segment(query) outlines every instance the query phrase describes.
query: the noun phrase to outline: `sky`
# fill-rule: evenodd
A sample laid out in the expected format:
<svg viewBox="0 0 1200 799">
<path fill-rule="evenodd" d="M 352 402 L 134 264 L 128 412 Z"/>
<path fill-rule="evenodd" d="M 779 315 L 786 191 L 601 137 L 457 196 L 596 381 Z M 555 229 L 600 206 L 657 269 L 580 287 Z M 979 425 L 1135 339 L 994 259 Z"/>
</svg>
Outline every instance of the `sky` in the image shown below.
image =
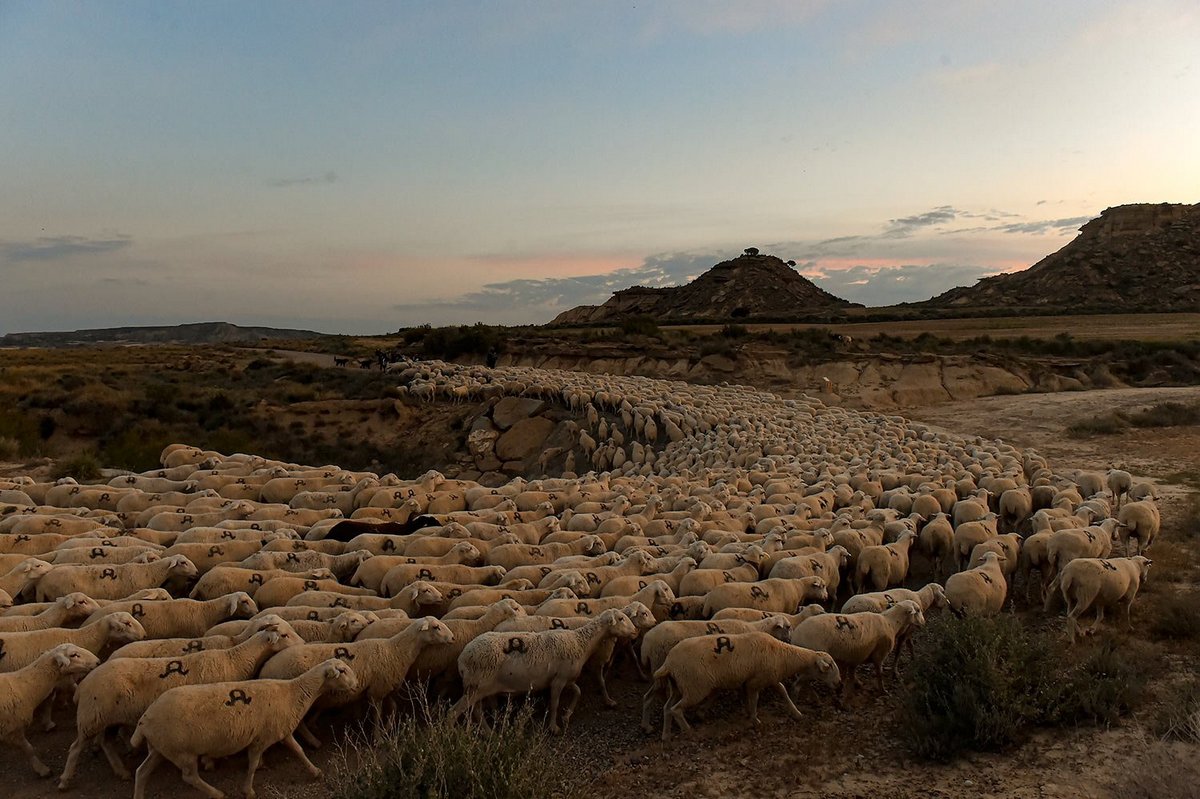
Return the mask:
<svg viewBox="0 0 1200 799">
<path fill-rule="evenodd" d="M 828 291 L 869 306 L 919 300 L 990 274 L 1024 268 L 1067 243 L 1086 220 L 1120 203 L 1200 202 L 1200 5 L 1193 0 L 990 0 L 657 0 L 416 0 L 389 2 L 0 1 L 0 332 L 220 320 L 348 333 L 379 333 L 422 323 L 542 323 L 577 303 L 596 304 L 628 285 L 678 285 L 751 245 L 787 260 Z"/>
</svg>

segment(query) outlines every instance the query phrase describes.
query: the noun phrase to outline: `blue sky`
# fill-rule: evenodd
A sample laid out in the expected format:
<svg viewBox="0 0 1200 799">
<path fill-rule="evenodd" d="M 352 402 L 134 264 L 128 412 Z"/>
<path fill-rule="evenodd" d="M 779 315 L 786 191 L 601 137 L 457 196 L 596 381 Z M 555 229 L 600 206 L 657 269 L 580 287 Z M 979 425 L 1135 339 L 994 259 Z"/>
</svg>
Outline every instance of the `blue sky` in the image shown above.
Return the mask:
<svg viewBox="0 0 1200 799">
<path fill-rule="evenodd" d="M 1200 201 L 1200 6 L 1191 0 L 1132 2 L 824 2 L 817 0 L 605 2 L 175 3 L 0 2 L 0 279 L 0 332 L 215 319 L 371 333 L 423 322 L 541 322 L 578 302 L 598 302 L 625 284 L 676 284 L 752 244 L 790 259 L 828 290 L 868 305 L 919 299 L 994 272 L 1023 268 L 1067 242 L 1083 220 L 1122 202 Z"/>
</svg>

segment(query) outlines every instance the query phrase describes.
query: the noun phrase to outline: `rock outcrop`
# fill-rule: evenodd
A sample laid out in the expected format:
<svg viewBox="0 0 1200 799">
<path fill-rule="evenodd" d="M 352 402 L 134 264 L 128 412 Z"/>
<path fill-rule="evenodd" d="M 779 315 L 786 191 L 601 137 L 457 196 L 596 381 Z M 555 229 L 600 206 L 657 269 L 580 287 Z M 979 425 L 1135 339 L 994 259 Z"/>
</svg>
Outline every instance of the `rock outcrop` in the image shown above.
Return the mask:
<svg viewBox="0 0 1200 799">
<path fill-rule="evenodd" d="M 965 311 L 1003 309 L 1009 312 L 1060 310 L 1067 313 L 1094 312 L 1200 311 L 1200 204 L 1161 204 L 1129 204 L 1106 209 L 1101 215 L 1082 226 L 1078 236 L 1068 244 L 1024 271 L 982 279 L 975 286 L 953 289 L 917 306 L 961 309 Z"/>
<path fill-rule="evenodd" d="M 800 319 L 824 312 L 836 311 L 852 306 L 849 302 L 822 290 L 781 259 L 755 251 L 718 264 L 683 287 L 649 288 L 637 286 L 616 292 L 610 300 L 599 306 L 582 306 L 563 312 L 551 323 L 564 325 L 612 322 L 635 317 L 649 317 L 658 322 L 774 320 Z"/>
</svg>

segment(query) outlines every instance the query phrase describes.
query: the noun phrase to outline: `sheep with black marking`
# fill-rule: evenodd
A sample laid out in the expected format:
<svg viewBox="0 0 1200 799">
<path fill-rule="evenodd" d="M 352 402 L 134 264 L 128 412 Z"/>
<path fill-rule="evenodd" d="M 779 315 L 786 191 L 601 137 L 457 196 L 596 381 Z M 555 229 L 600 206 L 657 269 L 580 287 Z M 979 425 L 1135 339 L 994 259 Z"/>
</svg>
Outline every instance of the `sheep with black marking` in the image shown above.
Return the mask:
<svg viewBox="0 0 1200 799">
<path fill-rule="evenodd" d="M 1127 503 L 1119 510 L 1117 532 L 1126 554 L 1139 554 L 1148 549 L 1161 529 L 1161 515 L 1154 500 L 1141 500 Z M 1136 539 L 1137 545 L 1131 551 L 1129 543 L 1130 538 Z"/>
<path fill-rule="evenodd" d="M 34 590 L 38 582 L 55 567 L 51 563 L 35 558 L 26 558 L 15 565 L 0 577 L 0 589 L 11 597 L 18 597 L 27 591 Z"/>
<path fill-rule="evenodd" d="M 706 635 L 681 641 L 670 650 L 662 666 L 654 672 L 655 688 L 668 694 L 664 704 L 662 737 L 664 741 L 671 737 L 672 723 L 687 733 L 691 728 L 683 712 L 702 703 L 716 690 L 740 689 L 744 692 L 749 716 L 754 725 L 761 724 L 757 712 L 759 695 L 764 688 L 774 688 L 783 699 L 791 716 L 801 720 L 802 715 L 793 702 L 784 683 L 804 679 L 819 680 L 832 689 L 841 683 L 839 667 L 830 655 L 780 641 L 768 632 L 755 631 L 729 635 Z"/>
<path fill-rule="evenodd" d="M 260 612 L 255 602 L 246 592 L 237 592 L 211 600 L 173 599 L 161 602 L 121 601 L 96 610 L 90 615 L 85 624 L 91 624 L 102 618 L 115 612 L 128 612 L 142 624 L 148 638 L 191 638 L 200 636 L 219 622 L 233 618 L 248 618 Z"/>
<path fill-rule="evenodd" d="M 111 654 L 108 659 L 133 657 L 142 658 L 176 657 L 182 655 L 217 649 L 228 649 L 243 642 L 261 630 L 287 627 L 295 631 L 295 626 L 280 617 L 271 615 L 261 615 L 251 619 L 232 622 L 222 622 L 200 636 L 188 637 L 154 638 L 133 641 L 122 646 Z M 226 625 L 237 625 L 236 631 L 232 630 Z"/>
<path fill-rule="evenodd" d="M 824 603 L 830 598 L 823 578 L 815 576 L 797 578 L 775 578 L 749 583 L 732 582 L 716 586 L 704 596 L 703 613 L 707 618 L 724 609 L 734 607 L 782 613 L 794 613 L 802 606 L 811 602 Z"/>
<path fill-rule="evenodd" d="M 71 644 L 60 644 L 48 650 L 42 651 L 36 659 L 22 669 L 0 675 L 0 741 L 21 749 L 35 772 L 42 777 L 50 776 L 51 770 L 39 758 L 25 734 L 38 708 L 54 691 L 63 678 L 74 678 L 88 673 L 99 664 L 99 659 L 92 653 Z"/>
<path fill-rule="evenodd" d="M 951 575 L 946 582 L 945 589 L 948 606 L 957 615 L 993 615 L 1001 611 L 1008 593 L 1007 583 L 1003 567 L 1004 557 L 995 552 L 986 552 L 980 565 L 968 570 Z"/>
<path fill-rule="evenodd" d="M 332 691 L 353 692 L 360 682 L 351 666 L 331 658 L 290 680 L 248 680 L 184 686 L 168 691 L 154 701 L 139 720 L 131 740 L 134 748 L 146 744 L 148 755 L 136 771 L 134 799 L 144 799 L 147 782 L 154 771 L 165 759 L 179 767 L 184 781 L 215 797 L 224 796 L 200 777 L 198 764 L 201 757 L 213 759 L 230 756 L 248 749 L 248 769 L 241 789 L 248 799 L 254 799 L 253 779 L 266 749 L 277 743 L 283 743 L 302 763 L 315 779 L 322 773 L 306 756 L 295 738 L 296 728 L 315 702 Z M 187 724 L 179 724 L 180 719 L 192 720 Z"/>
<path fill-rule="evenodd" d="M 64 790 L 70 786 L 85 746 L 93 742 L 99 743 L 116 775 L 124 780 L 131 775 L 105 732 L 114 726 L 134 726 L 148 706 L 160 695 L 176 686 L 252 678 L 273 654 L 304 642 L 292 631 L 280 629 L 261 631 L 242 643 L 229 649 L 198 652 L 173 658 L 125 658 L 109 661 L 86 676 L 75 691 L 77 736 L 71 746 L 58 787 Z"/>
<path fill-rule="evenodd" d="M 476 718 L 482 718 L 481 701 L 500 694 L 525 693 L 550 689 L 550 730 L 556 734 L 566 727 L 581 693 L 576 683 L 584 667 L 602 645 L 610 638 L 636 639 L 639 630 L 622 611 L 614 608 L 605 611 L 578 629 L 550 630 L 543 632 L 489 632 L 481 634 L 465 647 L 457 662 L 464 687 L 463 697 L 451 708 L 451 719 L 469 712 Z M 570 690 L 571 697 L 562 710 L 560 723 L 560 701 L 564 690 Z"/>
<path fill-rule="evenodd" d="M 285 606 L 306 606 L 320 608 L 336 607 L 351 610 L 368 610 L 399 609 L 414 617 L 428 614 L 433 609 L 442 607 L 448 601 L 445 596 L 436 586 L 422 581 L 409 585 L 399 595 L 389 598 L 345 594 L 340 592 L 322 591 L 305 592 L 291 598 Z"/>
<path fill-rule="evenodd" d="M 0 636 L 4 657 L 0 658 L 0 672 L 8 672 L 23 668 L 33 662 L 49 649 L 62 644 L 72 644 L 100 656 L 106 651 L 130 642 L 142 640 L 145 636 L 145 631 L 133 617 L 125 613 L 118 613 L 106 618 L 104 622 L 79 628 L 52 628 L 22 632 L 6 633 Z"/>
<path fill-rule="evenodd" d="M 265 570 L 252 569 L 231 565 L 219 565 L 200 577 L 192 589 L 189 598 L 206 600 L 215 598 L 241 590 L 254 596 L 268 581 L 279 578 L 336 581 L 334 575 L 328 569 L 320 568 L 298 573 L 279 569 Z"/>
<path fill-rule="evenodd" d="M 1073 642 L 1083 636 L 1093 634 L 1102 622 L 1107 608 L 1116 607 L 1123 609 L 1127 628 L 1132 629 L 1131 608 L 1138 591 L 1147 578 L 1152 561 L 1144 556 L 1138 555 L 1131 557 L 1102 559 L 1098 558 L 1077 558 L 1066 565 L 1056 578 L 1051 590 L 1059 590 L 1067 606 L 1068 627 L 1071 633 Z M 1089 610 L 1095 610 L 1095 623 L 1085 631 L 1081 630 L 1078 619 Z"/>
<path fill-rule="evenodd" d="M 339 580 L 347 578 L 365 561 L 371 557 L 372 553 L 366 550 L 355 550 L 336 555 L 331 555 L 314 551 L 273 552 L 261 550 L 241 560 L 240 565 L 247 568 L 271 570 L 276 569 L 295 572 L 303 572 L 321 568 L 328 569 Z"/>
<path fill-rule="evenodd" d="M 562 617 L 597 616 L 602 615 L 606 610 L 619 609 L 633 601 L 644 603 L 658 618 L 665 618 L 675 597 L 667 583 L 656 579 L 651 582 L 643 589 L 627 597 L 610 596 L 605 598 L 573 599 L 548 599 L 537 606 L 533 615 Z"/>
<path fill-rule="evenodd" d="M 791 644 L 829 653 L 844 673 L 848 667 L 850 683 L 856 683 L 855 668 L 869 662 L 874 666 L 880 692 L 884 691 L 883 678 L 883 664 L 895 648 L 899 637 L 924 624 L 925 618 L 919 605 L 911 600 L 902 600 L 881 613 L 866 612 L 851 614 L 822 614 L 805 620 L 792 631 L 790 638 Z"/>
<path fill-rule="evenodd" d="M 55 566 L 36 583 L 36 594 L 39 601 L 53 599 L 71 592 L 79 591 L 95 599 L 121 599 L 141 589 L 158 587 L 169 581 L 188 580 L 198 575 L 195 566 L 185 556 L 173 556 L 148 563 L 132 563 L 110 566 L 66 565 Z"/>
<path fill-rule="evenodd" d="M 0 633 L 20 632 L 46 629 L 56 627 L 73 627 L 99 609 L 99 605 L 87 595 L 80 593 L 71 593 L 58 598 L 45 610 L 35 615 L 0 617 Z"/>
</svg>

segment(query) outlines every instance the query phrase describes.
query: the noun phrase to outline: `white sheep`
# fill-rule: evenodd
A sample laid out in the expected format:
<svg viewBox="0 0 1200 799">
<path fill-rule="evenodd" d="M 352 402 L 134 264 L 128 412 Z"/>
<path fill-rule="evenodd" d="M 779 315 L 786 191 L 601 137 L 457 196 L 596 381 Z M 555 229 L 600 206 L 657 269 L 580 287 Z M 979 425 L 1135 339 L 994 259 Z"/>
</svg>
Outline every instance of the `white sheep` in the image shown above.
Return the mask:
<svg viewBox="0 0 1200 799">
<path fill-rule="evenodd" d="M 884 691 L 883 678 L 883 666 L 886 659 L 894 651 L 899 636 L 925 624 L 925 618 L 918 603 L 910 600 L 902 600 L 881 613 L 823 614 L 805 620 L 792 631 L 790 638 L 791 644 L 829 653 L 842 670 L 850 669 L 850 683 L 856 683 L 855 666 L 869 662 L 874 666 L 880 692 Z"/>
<path fill-rule="evenodd" d="M 1133 557 L 1104 559 L 1094 558 L 1079 558 L 1066 565 L 1055 580 L 1067 607 L 1068 626 L 1074 641 L 1083 635 L 1093 634 L 1103 620 L 1106 607 L 1118 606 L 1123 608 L 1127 627 L 1132 630 L 1131 607 L 1139 589 L 1146 579 L 1152 562 L 1149 558 L 1139 555 Z M 1077 619 L 1090 609 L 1095 609 L 1096 622 L 1086 631 L 1081 631 Z"/>
<path fill-rule="evenodd" d="M 20 616 L 0 617 L 0 633 L 20 632 L 60 627 L 74 626 L 99 608 L 98 604 L 86 595 L 81 593 L 71 593 L 58 598 L 50 607 L 38 614 L 29 616 Z M 0 662 L 0 670 L 4 667 Z"/>
<path fill-rule="evenodd" d="M 320 707 L 347 705 L 362 696 L 367 699 L 376 722 L 381 722 L 385 701 L 404 681 L 413 663 L 424 648 L 431 645 L 452 643 L 454 636 L 450 629 L 442 622 L 432 617 L 426 617 L 410 624 L 403 630 L 388 638 L 357 641 L 342 644 L 310 643 L 281 652 L 264 664 L 260 676 L 269 679 L 289 679 L 298 676 L 322 661 L 332 657 L 341 659 L 354 667 L 359 678 L 359 685 L 355 692 L 341 692 L 324 698 Z M 301 734 L 309 741 L 316 740 L 302 723 Z"/>
<path fill-rule="evenodd" d="M 154 701 L 139 720 L 130 741 L 134 747 L 147 745 L 148 755 L 136 772 L 134 799 L 144 799 L 147 783 L 153 771 L 166 759 L 180 768 L 183 780 L 213 797 L 224 796 L 199 776 L 198 759 L 227 757 L 248 749 L 248 767 L 242 790 L 247 799 L 255 799 L 253 780 L 265 750 L 280 742 L 297 756 L 314 778 L 321 777 L 321 771 L 309 760 L 294 737 L 295 730 L 314 702 L 330 691 L 356 691 L 358 680 L 351 666 L 330 658 L 291 680 L 254 680 L 183 686 L 169 690 Z M 190 719 L 190 724 L 180 724 L 179 719 Z"/>
<path fill-rule="evenodd" d="M 451 719 L 470 711 L 478 718 L 482 716 L 480 702 L 492 696 L 509 693 L 525 693 L 550 688 L 550 730 L 556 734 L 566 727 L 581 693 L 576 682 L 585 665 L 605 641 L 613 637 L 631 639 L 638 635 L 637 627 L 621 610 L 609 609 L 578 629 L 537 632 L 486 632 L 467 644 L 457 661 L 464 688 L 463 696 L 451 709 Z M 562 692 L 569 689 L 572 695 L 562 712 L 560 725 L 559 709 Z"/>
<path fill-rule="evenodd" d="M 790 715 L 797 720 L 803 717 L 793 702 L 784 683 L 803 679 L 820 680 L 831 689 L 841 683 L 841 676 L 834 657 L 780 641 L 767 632 L 748 632 L 731 635 L 707 635 L 682 641 L 672 648 L 661 667 L 653 675 L 658 691 L 665 689 L 668 697 L 664 705 L 662 737 L 664 741 L 670 739 L 672 722 L 684 732 L 691 730 L 683 712 L 705 701 L 717 689 L 740 689 L 744 692 L 749 716 L 753 723 L 760 724 L 757 712 L 758 698 L 763 688 L 775 688 L 784 700 Z"/>
<path fill-rule="evenodd" d="M 984 554 L 982 563 L 977 567 L 951 575 L 946 582 L 945 589 L 948 605 L 956 615 L 993 615 L 1000 612 L 1007 597 L 1007 583 L 1003 569 L 1003 557 L 995 552 L 988 552 Z"/>
<path fill-rule="evenodd" d="M 259 612 L 254 600 L 245 592 L 236 592 L 213 600 L 201 601 L 189 599 L 176 599 L 160 602 L 128 601 L 115 602 L 92 613 L 84 624 L 90 624 L 111 613 L 121 611 L 130 613 L 145 629 L 147 638 L 187 638 L 199 636 L 219 622 L 226 619 L 239 617 L 247 618 Z"/>
<path fill-rule="evenodd" d="M 72 644 L 100 656 L 104 651 L 135 641 L 141 641 L 145 636 L 145 631 L 131 615 L 121 612 L 106 617 L 100 622 L 79 628 L 56 628 L 4 634 L 0 639 L 3 644 L 4 657 L 0 659 L 0 672 L 14 671 L 30 664 L 49 649 L 62 644 Z"/>
<path fill-rule="evenodd" d="M 109 656 L 108 660 L 131 657 L 142 658 L 150 658 L 175 657 L 196 652 L 217 649 L 228 649 L 246 640 L 263 629 L 282 629 L 285 625 L 295 631 L 294 624 L 274 615 L 262 615 L 250 620 L 235 622 L 240 625 L 236 633 L 222 634 L 218 632 L 208 631 L 204 636 L 190 637 L 156 638 L 145 640 L 135 640 L 117 649 Z M 223 623 L 212 629 L 217 630 L 228 623 Z"/>
<path fill-rule="evenodd" d="M 1120 469 L 1112 468 L 1107 472 L 1106 479 L 1106 485 L 1118 511 L 1121 506 L 1122 497 L 1127 498 L 1133 486 L 1133 480 L 1132 476 L 1129 472 Z"/>
<path fill-rule="evenodd" d="M 1129 538 L 1137 539 L 1137 544 L 1132 554 L 1139 554 L 1149 548 L 1161 527 L 1161 516 L 1157 506 L 1153 500 L 1141 500 L 1127 503 L 1118 511 L 1118 535 L 1126 553 L 1129 554 Z"/>
<path fill-rule="evenodd" d="M 703 615 L 709 617 L 724 609 L 734 607 L 781 613 L 795 613 L 802 606 L 811 602 L 824 603 L 829 597 L 824 578 L 815 576 L 792 579 L 775 578 L 749 583 L 730 582 L 715 587 L 704 596 Z"/>
<path fill-rule="evenodd" d="M 39 601 L 55 598 L 78 590 L 95 599 L 121 599 L 141 589 L 157 587 L 170 580 L 186 580 L 197 576 L 196 567 L 185 556 L 173 556 L 149 563 L 133 563 L 110 566 L 56 565 L 36 583 L 36 593 Z"/>
<path fill-rule="evenodd" d="M 144 711 L 157 697 L 176 686 L 251 678 L 270 656 L 288 647 L 303 644 L 302 640 L 291 630 L 262 630 L 243 643 L 226 650 L 203 651 L 174 658 L 123 658 L 106 662 L 82 680 L 75 691 L 77 735 L 69 750 L 66 764 L 59 781 L 59 788 L 64 790 L 70 786 L 84 748 L 89 742 L 99 742 L 115 774 L 126 780 L 131 775 L 105 733 L 114 726 L 133 726 Z"/>
<path fill-rule="evenodd" d="M 15 565 L 0 577 L 0 588 L 11 597 L 18 597 L 29 590 L 35 588 L 40 579 L 54 568 L 52 564 L 36 558 L 27 558 Z"/>
<path fill-rule="evenodd" d="M 37 709 L 53 692 L 62 678 L 87 674 L 99 664 L 99 659 L 92 653 L 71 644 L 62 644 L 42 653 L 35 661 L 20 670 L 0 675 L 0 740 L 23 751 L 34 771 L 41 777 L 47 776 L 52 772 L 39 758 L 26 736 L 26 730 L 32 722 Z"/>
<path fill-rule="evenodd" d="M 868 588 L 879 591 L 903 582 L 907 575 L 909 566 L 909 551 L 916 539 L 916 534 L 906 529 L 895 542 L 876 546 L 867 546 L 859 553 L 855 566 L 855 582 L 858 592 Z"/>
</svg>

